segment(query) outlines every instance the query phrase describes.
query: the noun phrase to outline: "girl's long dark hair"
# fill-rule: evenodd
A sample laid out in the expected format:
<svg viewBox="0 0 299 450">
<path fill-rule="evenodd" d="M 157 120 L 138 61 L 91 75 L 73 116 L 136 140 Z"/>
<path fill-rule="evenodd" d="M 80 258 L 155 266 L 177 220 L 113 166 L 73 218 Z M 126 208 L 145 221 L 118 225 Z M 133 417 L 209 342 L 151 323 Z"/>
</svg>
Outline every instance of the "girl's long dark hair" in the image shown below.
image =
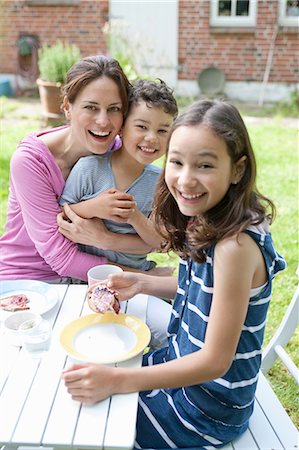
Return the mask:
<svg viewBox="0 0 299 450">
<path fill-rule="evenodd" d="M 165 167 L 160 177 L 156 191 L 153 209 L 153 216 L 157 230 L 165 240 L 163 247 L 164 251 L 174 250 L 183 258 L 191 257 L 194 261 L 203 262 L 205 258 L 204 253 L 205 249 L 226 237 L 239 234 L 251 225 L 258 225 L 266 219 L 271 223 L 275 214 L 274 204 L 267 198 L 258 192 L 255 184 L 256 180 L 256 163 L 252 147 L 246 127 L 237 109 L 232 105 L 226 102 L 218 100 L 202 100 L 194 103 L 181 115 L 174 122 L 169 139 L 174 131 L 181 126 L 194 126 L 204 124 L 217 136 L 225 141 L 232 163 L 236 163 L 242 156 L 246 156 L 246 167 L 242 179 L 235 185 L 231 185 L 223 199 L 213 208 L 202 215 L 190 218 L 181 213 L 174 198 L 170 192 L 165 182 Z M 269 207 L 270 213 L 266 212 Z"/>
</svg>

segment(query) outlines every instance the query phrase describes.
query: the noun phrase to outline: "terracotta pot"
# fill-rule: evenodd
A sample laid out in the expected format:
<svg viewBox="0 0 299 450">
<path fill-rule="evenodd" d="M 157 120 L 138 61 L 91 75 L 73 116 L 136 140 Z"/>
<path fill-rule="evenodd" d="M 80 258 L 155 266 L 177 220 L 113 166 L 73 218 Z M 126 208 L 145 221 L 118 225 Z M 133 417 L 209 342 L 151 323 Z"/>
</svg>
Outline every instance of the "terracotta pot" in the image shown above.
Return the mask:
<svg viewBox="0 0 299 450">
<path fill-rule="evenodd" d="M 51 118 L 58 118 L 62 116 L 62 112 L 60 108 L 62 103 L 61 89 L 62 85 L 61 83 L 50 82 L 39 79 L 37 79 L 36 82 L 38 86 L 39 92 L 42 108 L 42 112 L 44 116 Z"/>
</svg>

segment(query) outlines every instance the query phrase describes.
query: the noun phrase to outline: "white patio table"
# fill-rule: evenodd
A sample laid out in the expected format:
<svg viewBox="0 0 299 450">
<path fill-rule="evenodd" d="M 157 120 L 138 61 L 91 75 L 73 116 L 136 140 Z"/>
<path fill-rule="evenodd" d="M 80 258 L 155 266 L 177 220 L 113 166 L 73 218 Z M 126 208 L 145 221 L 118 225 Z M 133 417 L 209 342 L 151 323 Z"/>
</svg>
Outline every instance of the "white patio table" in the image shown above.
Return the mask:
<svg viewBox="0 0 299 450">
<path fill-rule="evenodd" d="M 53 324 L 52 344 L 49 351 L 41 360 L 31 359 L 22 348 L 12 346 L 6 342 L 1 328 L 0 333 L 0 447 L 4 445 L 10 448 L 21 446 L 39 447 L 40 446 L 56 448 L 105 449 L 110 450 L 131 449 L 134 443 L 138 394 L 115 395 L 94 405 L 84 405 L 73 400 L 67 391 L 61 378 L 62 370 L 74 362 L 66 354 L 59 342 L 59 336 L 62 329 L 67 323 L 82 315 L 91 313 L 86 301 L 86 285 L 54 285 L 59 295 L 59 301 L 53 309 L 43 316 Z M 145 320 L 147 301 L 147 296 L 139 295 L 127 302 L 122 302 L 122 310 Z M 137 367 L 141 365 L 142 354 L 120 364 L 129 367 Z"/>
</svg>

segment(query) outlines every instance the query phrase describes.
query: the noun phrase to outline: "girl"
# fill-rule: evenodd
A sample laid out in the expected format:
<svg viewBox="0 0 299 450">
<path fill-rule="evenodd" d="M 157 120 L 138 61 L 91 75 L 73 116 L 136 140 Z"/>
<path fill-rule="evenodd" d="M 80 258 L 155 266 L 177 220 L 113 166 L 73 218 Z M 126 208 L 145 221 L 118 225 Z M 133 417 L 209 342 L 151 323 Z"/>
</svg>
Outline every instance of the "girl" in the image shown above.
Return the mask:
<svg viewBox="0 0 299 450">
<path fill-rule="evenodd" d="M 233 440 L 245 431 L 254 406 L 254 397 L 261 360 L 261 352 L 266 316 L 272 290 L 272 279 L 277 272 L 285 268 L 285 261 L 275 252 L 268 226 L 273 217 L 274 207 L 270 200 L 258 193 L 255 187 L 256 163 L 247 131 L 239 112 L 226 102 L 205 100 L 196 102 L 176 120 L 171 133 L 164 174 L 160 179 L 155 204 L 156 226 L 165 238 L 165 249 L 175 251 L 181 256 L 178 283 L 171 277 L 161 279 L 143 274 L 115 274 L 109 279 L 108 286 L 116 291 L 120 301 L 141 292 L 169 298 L 176 291 L 172 314 L 168 328 L 168 346 L 145 354 L 142 369 L 113 368 L 92 364 L 73 366 L 62 375 L 73 399 L 88 403 L 99 401 L 114 393 L 140 392 L 137 425 L 136 448 L 209 448 L 218 448 Z M 266 206 L 271 210 L 267 215 Z"/>
<path fill-rule="evenodd" d="M 117 149 L 121 145 L 118 135 L 128 108 L 128 94 L 130 84 L 118 62 L 112 58 L 99 55 L 83 58 L 70 69 L 64 89 L 63 108 L 69 125 L 29 135 L 20 143 L 11 160 L 10 174 L 11 178 L 6 228 L 6 232 L 0 239 L 0 280 L 15 279 L 33 279 L 56 282 L 68 281 L 70 277 L 86 281 L 88 271 L 91 267 L 108 262 L 106 258 L 80 252 L 75 244 L 61 234 L 56 222 L 57 216 L 60 212 L 58 202 L 71 169 L 78 159 L 86 155 L 106 153 L 110 149 Z M 98 219 L 84 220 L 71 211 L 69 217 L 72 221 L 81 223 L 76 238 L 81 242 L 88 236 L 90 244 L 105 238 L 107 232 Z M 117 191 L 112 198 L 115 203 L 133 209 L 135 204 L 131 195 Z M 132 236 L 130 242 L 126 236 L 114 235 L 113 244 L 118 248 L 123 241 L 132 248 L 134 244 L 146 247 L 137 236 Z M 60 224 L 64 223 L 61 216 Z"/>
</svg>

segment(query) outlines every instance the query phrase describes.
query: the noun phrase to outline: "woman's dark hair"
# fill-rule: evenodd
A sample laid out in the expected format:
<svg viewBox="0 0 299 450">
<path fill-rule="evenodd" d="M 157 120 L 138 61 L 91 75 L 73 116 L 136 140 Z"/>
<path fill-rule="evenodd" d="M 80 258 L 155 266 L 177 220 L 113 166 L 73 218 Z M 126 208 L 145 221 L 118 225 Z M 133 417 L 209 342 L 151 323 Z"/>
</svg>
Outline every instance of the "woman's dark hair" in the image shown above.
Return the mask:
<svg viewBox="0 0 299 450">
<path fill-rule="evenodd" d="M 217 136 L 224 140 L 232 163 L 237 163 L 244 155 L 246 157 L 244 174 L 238 184 L 231 184 L 224 198 L 213 208 L 202 215 L 190 218 L 181 213 L 165 182 L 165 167 L 160 177 L 155 196 L 153 212 L 156 227 L 165 239 L 164 251 L 174 250 L 183 258 L 191 257 L 194 261 L 203 262 L 205 258 L 204 249 L 228 236 L 237 235 L 251 225 L 256 225 L 261 223 L 267 218 L 271 224 L 275 214 L 274 204 L 268 199 L 259 193 L 256 187 L 256 161 L 246 127 L 237 109 L 232 105 L 224 101 L 216 100 L 202 100 L 194 103 L 181 115 L 177 118 L 172 127 L 169 138 L 176 129 L 182 126 L 193 127 L 203 124 L 207 127 Z M 270 214 L 265 213 L 269 206 Z"/>
<path fill-rule="evenodd" d="M 106 77 L 111 79 L 117 84 L 119 91 L 122 103 L 124 118 L 128 111 L 128 95 L 131 85 L 117 60 L 103 55 L 96 55 L 83 58 L 73 65 L 68 72 L 66 82 L 63 89 L 63 95 L 65 95 L 70 103 L 74 103 L 75 100 L 81 89 L 97 78 Z"/>
<path fill-rule="evenodd" d="M 148 107 L 153 107 L 162 108 L 164 112 L 176 118 L 178 114 L 178 108 L 176 100 L 173 94 L 173 90 L 161 79 L 157 79 L 157 81 L 140 79 L 135 82 L 130 92 L 129 99 L 129 111 L 133 105 L 139 103 L 140 101 L 144 101 Z"/>
</svg>

